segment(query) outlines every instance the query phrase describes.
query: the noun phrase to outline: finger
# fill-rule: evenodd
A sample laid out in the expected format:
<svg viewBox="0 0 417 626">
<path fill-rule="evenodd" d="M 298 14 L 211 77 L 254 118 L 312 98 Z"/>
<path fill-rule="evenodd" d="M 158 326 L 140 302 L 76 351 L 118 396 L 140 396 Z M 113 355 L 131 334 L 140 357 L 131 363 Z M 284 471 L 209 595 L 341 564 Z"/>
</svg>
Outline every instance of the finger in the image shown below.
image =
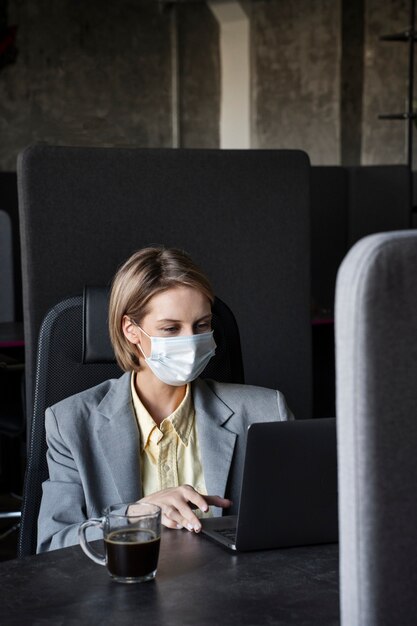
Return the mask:
<svg viewBox="0 0 417 626">
<path fill-rule="evenodd" d="M 197 516 L 193 513 L 188 503 L 182 502 L 178 502 L 178 511 L 181 516 L 179 523 L 183 525 L 186 528 L 191 531 L 199 532 L 201 529 L 201 523 Z"/>
<path fill-rule="evenodd" d="M 206 512 L 208 511 L 208 505 L 206 501 L 206 497 L 202 495 L 193 488 L 187 485 L 182 487 L 182 491 L 185 499 L 188 503 L 189 508 L 199 508 L 201 511 Z"/>
<path fill-rule="evenodd" d="M 170 528 L 184 527 L 191 531 L 199 532 L 201 529 L 201 523 L 191 510 L 188 502 L 188 498 L 198 499 L 202 497 L 190 486 L 182 486 L 184 487 L 167 490 L 163 497 L 165 502 L 158 499 L 158 504 L 161 508 L 162 512 L 163 523 Z M 208 509 L 207 505 L 204 500 L 204 508 Z"/>
<path fill-rule="evenodd" d="M 183 527 L 182 525 L 169 518 L 163 514 L 161 517 L 161 522 L 164 526 L 169 528 L 172 529 L 182 529 Z"/>
<path fill-rule="evenodd" d="M 163 516 L 175 525 L 175 527 L 179 527 L 184 528 L 184 521 L 183 516 L 178 509 L 176 504 L 169 504 L 164 506 L 162 510 Z"/>
<path fill-rule="evenodd" d="M 228 508 L 232 506 L 233 502 L 229 499 L 223 498 L 219 496 L 205 496 L 205 499 L 208 504 L 211 505 L 223 508 Z"/>
<path fill-rule="evenodd" d="M 201 528 L 201 524 L 198 518 L 192 512 L 187 503 L 181 500 L 181 498 L 176 498 L 174 503 L 164 506 L 163 511 L 165 518 L 175 525 L 169 527 L 184 528 L 190 531 L 200 532 Z"/>
</svg>

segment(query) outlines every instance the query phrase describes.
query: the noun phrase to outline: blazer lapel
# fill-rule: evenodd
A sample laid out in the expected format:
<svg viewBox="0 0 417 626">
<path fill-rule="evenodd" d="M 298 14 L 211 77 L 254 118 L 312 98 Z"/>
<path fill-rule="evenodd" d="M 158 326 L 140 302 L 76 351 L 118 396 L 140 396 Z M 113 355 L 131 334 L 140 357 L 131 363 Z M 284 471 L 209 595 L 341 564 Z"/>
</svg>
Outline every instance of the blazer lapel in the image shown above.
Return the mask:
<svg viewBox="0 0 417 626">
<path fill-rule="evenodd" d="M 225 422 L 233 415 L 233 411 L 215 394 L 203 380 L 197 379 L 193 384 L 193 394 L 199 444 L 201 451 L 204 475 L 208 495 L 218 495 L 224 497 L 237 435 L 224 427 Z"/>
<path fill-rule="evenodd" d="M 98 424 L 96 434 L 104 461 L 107 465 L 109 480 L 113 483 L 106 486 L 111 490 L 111 486 L 116 491 L 120 502 L 128 502 L 138 500 L 141 496 L 141 487 L 139 453 L 139 431 L 137 426 L 132 403 L 130 387 L 131 373 L 126 373 L 119 379 L 115 383 L 99 405 L 97 409 L 98 413 Z"/>
<path fill-rule="evenodd" d="M 108 498 L 115 502 L 116 497 L 121 502 L 135 501 L 141 497 L 140 454 L 139 430 L 137 426 L 132 403 L 130 387 L 131 373 L 126 373 L 116 381 L 97 408 L 95 431 L 95 435 L 107 472 L 103 477 L 104 487 L 108 493 Z M 209 495 L 225 495 L 237 434 L 225 428 L 225 424 L 233 414 L 232 410 L 215 394 L 203 380 L 197 379 L 193 384 L 193 395 L 198 437 L 202 458 L 206 487 Z"/>
</svg>

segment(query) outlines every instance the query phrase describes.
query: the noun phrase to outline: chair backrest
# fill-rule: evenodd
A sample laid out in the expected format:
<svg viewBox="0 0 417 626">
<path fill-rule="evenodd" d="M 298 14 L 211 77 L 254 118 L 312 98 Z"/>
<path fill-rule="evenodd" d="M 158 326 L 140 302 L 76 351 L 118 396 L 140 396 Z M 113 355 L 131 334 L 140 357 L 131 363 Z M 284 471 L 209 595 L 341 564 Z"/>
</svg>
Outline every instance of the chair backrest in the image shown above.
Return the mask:
<svg viewBox="0 0 417 626">
<path fill-rule="evenodd" d="M 309 226 L 309 160 L 305 153 L 295 150 L 193 150 L 54 147 L 40 144 L 26 149 L 18 159 L 19 205 L 22 240 L 22 263 L 25 315 L 27 398 L 31 408 L 34 358 L 41 321 L 50 307 L 70 293 L 81 293 L 85 284 L 108 284 L 120 264 L 137 249 L 153 243 L 184 248 L 208 275 L 218 296 L 227 302 L 236 315 L 241 336 L 246 383 L 281 389 L 296 417 L 312 417 L 312 375 L 311 356 Z"/>
<path fill-rule="evenodd" d="M 228 306 L 220 299 L 216 297 L 212 307 L 212 323 L 217 346 L 215 355 L 210 361 L 201 376 L 225 382 L 244 383 L 244 377 L 239 330 L 234 315 Z M 108 287 L 86 286 L 83 295 L 83 319 L 82 364 L 115 363 L 115 358 L 108 330 L 108 306 L 110 291 Z"/>
<path fill-rule="evenodd" d="M 12 322 L 15 318 L 14 295 L 14 280 L 13 257 L 12 224 L 9 216 L 5 211 L 0 210 L 0 303 L 0 322 Z"/>
<path fill-rule="evenodd" d="M 46 408 L 65 398 L 95 385 L 107 379 L 119 377 L 122 373 L 115 361 L 106 326 L 108 290 L 104 288 L 86 288 L 83 296 L 69 298 L 57 304 L 46 316 L 41 327 L 37 359 L 34 411 L 31 427 L 18 551 L 21 557 L 36 553 L 37 521 L 42 493 L 42 482 L 48 478 L 44 417 Z M 224 302 L 216 297 L 213 307 L 213 318 L 212 322 L 217 350 L 201 376 L 227 382 L 243 383 L 243 367 L 238 326 L 232 312 Z"/>
<path fill-rule="evenodd" d="M 417 448 L 417 231 L 394 232 L 369 236 L 357 243 L 344 260 L 338 275 L 336 297 L 336 341 L 340 543 L 341 611 L 343 625 L 370 626 L 414 623 L 417 612 L 417 500 L 416 496 L 417 474 L 416 452 Z"/>
</svg>

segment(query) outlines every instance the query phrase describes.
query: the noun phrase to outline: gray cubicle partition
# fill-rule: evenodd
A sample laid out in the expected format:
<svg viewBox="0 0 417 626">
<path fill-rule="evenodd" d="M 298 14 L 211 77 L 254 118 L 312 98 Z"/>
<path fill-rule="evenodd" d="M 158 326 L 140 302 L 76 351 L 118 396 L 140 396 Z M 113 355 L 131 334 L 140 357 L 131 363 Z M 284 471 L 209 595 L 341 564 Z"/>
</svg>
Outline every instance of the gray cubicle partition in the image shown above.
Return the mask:
<svg viewBox="0 0 417 626">
<path fill-rule="evenodd" d="M 348 215 L 348 172 L 346 168 L 337 166 L 313 166 L 311 170 L 311 269 L 313 305 L 316 313 L 333 312 L 334 304 L 334 293 L 337 271 L 347 251 Z"/>
<path fill-rule="evenodd" d="M 311 204 L 312 298 L 317 312 L 334 309 L 334 296 L 337 271 L 346 253 L 358 240 L 369 234 L 409 228 L 411 224 L 411 171 L 407 165 L 378 165 L 349 167 L 335 166 L 315 166 L 311 168 Z"/>
<path fill-rule="evenodd" d="M 377 166 L 359 166 L 347 168 L 349 185 L 348 194 L 349 201 L 348 242 L 349 248 L 360 239 L 370 234 L 408 228 L 411 224 L 411 201 L 412 183 L 410 167 L 403 165 L 381 165 Z"/>
<path fill-rule="evenodd" d="M 50 307 L 65 296 L 81 293 L 85 284 L 107 284 L 120 263 L 137 248 L 156 243 L 185 248 L 208 274 L 217 293 L 235 312 L 241 334 L 246 382 L 282 389 L 296 417 L 311 417 L 311 358 L 309 237 L 309 160 L 305 153 L 298 151 L 259 151 L 85 148 L 73 148 L 38 145 L 24 150 L 18 161 L 19 199 L 21 226 L 29 417 L 32 404 L 32 384 L 36 344 L 41 320 Z"/>
<path fill-rule="evenodd" d="M 12 227 L 10 216 L 4 211 L 0 209 L 0 301 L 0 322 L 11 322 L 15 320 L 14 291 L 14 277 L 13 254 Z"/>
<path fill-rule="evenodd" d="M 383 626 L 415 624 L 417 611 L 417 500 L 416 496 L 417 474 L 416 452 L 417 448 L 417 271 L 417 230 L 405 232 L 394 232 L 366 237 L 354 246 L 344 261 L 338 275 L 336 297 L 337 428 L 338 436 L 341 603 L 342 626 Z"/>
<path fill-rule="evenodd" d="M 12 260 L 14 304 L 13 321 L 21 322 L 23 320 L 22 299 L 21 257 L 19 229 L 18 201 L 17 182 L 16 172 L 0 172 L 0 210 L 5 212 L 9 217 L 11 222 L 12 240 L 13 255 Z"/>
</svg>

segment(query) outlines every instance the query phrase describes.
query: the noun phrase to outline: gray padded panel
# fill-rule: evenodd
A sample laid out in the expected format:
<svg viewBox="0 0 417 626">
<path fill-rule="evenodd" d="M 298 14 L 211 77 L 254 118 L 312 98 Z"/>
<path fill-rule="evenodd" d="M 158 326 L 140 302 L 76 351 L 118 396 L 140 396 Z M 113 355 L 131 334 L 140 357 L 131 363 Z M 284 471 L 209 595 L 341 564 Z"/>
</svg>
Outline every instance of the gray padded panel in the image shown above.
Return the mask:
<svg viewBox="0 0 417 626">
<path fill-rule="evenodd" d="M 241 335 L 246 382 L 279 388 L 286 394 L 288 402 L 297 417 L 311 417 L 311 331 L 309 323 L 309 161 L 307 155 L 300 151 L 156 150 L 101 148 L 69 148 L 38 145 L 27 149 L 19 156 L 18 169 L 28 373 L 29 387 L 39 325 L 47 310 L 63 297 L 81 292 L 85 284 L 107 284 L 120 263 L 137 248 L 154 243 L 183 247 L 207 272 L 219 297 L 228 303 L 236 317 Z"/>
<path fill-rule="evenodd" d="M 413 207 L 417 207 L 417 171 L 413 170 L 415 171 L 412 171 L 412 201 Z"/>
<path fill-rule="evenodd" d="M 326 309 L 333 314 L 336 278 L 338 269 L 347 250 L 348 214 L 348 173 L 346 168 L 337 166 L 316 166 L 311 168 L 311 254 L 312 298 L 314 307 L 322 311 Z"/>
<path fill-rule="evenodd" d="M 341 601 L 342 623 L 347 626 L 380 626 L 396 624 L 414 624 L 417 612 L 417 464 L 416 460 L 417 440 L 417 230 L 374 235 L 363 239 L 349 252 L 339 272 L 336 295 L 336 338 L 340 540 L 341 550 Z"/>
<path fill-rule="evenodd" d="M 21 260 L 21 252 L 19 230 L 18 199 L 17 184 L 17 177 L 16 172 L 0 172 L 0 209 L 8 214 L 10 218 L 12 231 L 13 253 L 14 292 L 14 320 L 20 322 L 23 320 L 22 297 Z"/>
<path fill-rule="evenodd" d="M 15 320 L 14 297 L 14 279 L 13 256 L 12 223 L 9 215 L 4 211 L 0 210 L 0 322 L 11 322 Z"/>
<path fill-rule="evenodd" d="M 375 233 L 409 228 L 411 220 L 411 173 L 407 165 L 383 165 L 381 166 L 360 166 L 347 168 L 349 173 L 349 215 L 348 220 L 349 224 L 348 241 L 349 247 L 365 236 Z"/>
<path fill-rule="evenodd" d="M 364 236 L 375 233 L 408 228 L 410 224 L 411 198 L 411 177 L 409 167 L 402 165 L 342 167 L 338 166 L 317 166 L 311 168 L 311 248 L 312 294 L 313 304 L 316 308 L 333 310 L 334 294 L 337 271 L 348 249 L 357 241 Z"/>
</svg>

